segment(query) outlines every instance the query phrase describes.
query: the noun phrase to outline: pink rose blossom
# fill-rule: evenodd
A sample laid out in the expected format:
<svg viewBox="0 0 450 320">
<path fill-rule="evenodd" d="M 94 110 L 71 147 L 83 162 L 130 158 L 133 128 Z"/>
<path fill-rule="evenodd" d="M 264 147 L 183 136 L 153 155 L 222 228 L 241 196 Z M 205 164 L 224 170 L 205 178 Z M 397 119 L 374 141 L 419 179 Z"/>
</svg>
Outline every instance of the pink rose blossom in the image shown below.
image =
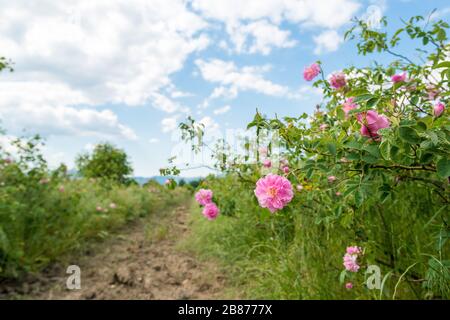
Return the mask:
<svg viewBox="0 0 450 320">
<path fill-rule="evenodd" d="M 356 254 L 350 254 L 346 253 L 343 258 L 343 264 L 346 270 L 347 270 L 351 272 L 358 272 L 358 271 L 360 267 L 357 262 L 358 255 Z"/>
<path fill-rule="evenodd" d="M 337 178 L 334 176 L 330 176 L 327 178 L 329 183 L 334 183 L 332 182 L 336 181 Z"/>
<path fill-rule="evenodd" d="M 99 213 L 100 212 L 104 210 L 103 209 L 101 206 L 97 206 L 96 209 Z"/>
<path fill-rule="evenodd" d="M 299 184 L 296 186 L 297 191 L 299 191 L 299 192 L 303 190 L 304 189 L 303 185 Z"/>
<path fill-rule="evenodd" d="M 345 86 L 346 84 L 346 78 L 344 73 L 342 72 L 338 72 L 331 75 L 329 82 L 334 89 L 339 89 Z"/>
<path fill-rule="evenodd" d="M 403 74 L 396 74 L 391 77 L 391 81 L 395 83 L 402 82 L 406 81 L 406 76 L 407 78 L 406 72 L 401 73 Z"/>
<path fill-rule="evenodd" d="M 65 191 L 65 187 L 64 186 L 60 186 L 58 189 L 59 192 L 63 193 Z"/>
<path fill-rule="evenodd" d="M 350 246 L 346 248 L 346 253 L 351 255 L 355 254 L 359 254 L 363 251 L 362 250 L 360 247 L 356 246 Z"/>
<path fill-rule="evenodd" d="M 439 90 L 436 86 L 432 85 L 427 85 L 426 90 L 427 88 L 428 98 L 430 100 L 435 100 L 435 98 L 439 95 L 440 91 Z"/>
<path fill-rule="evenodd" d="M 283 173 L 287 174 L 291 171 L 290 170 L 288 166 L 284 166 L 282 169 Z"/>
<path fill-rule="evenodd" d="M 39 184 L 47 184 L 51 181 L 50 180 L 46 178 L 42 178 L 39 182 Z"/>
<path fill-rule="evenodd" d="M 280 165 L 281 167 L 288 166 L 289 164 L 288 160 L 286 159 L 281 159 L 280 161 Z"/>
<path fill-rule="evenodd" d="M 195 198 L 198 203 L 203 206 L 204 206 L 212 202 L 213 193 L 211 190 L 207 189 L 201 189 L 195 194 Z"/>
<path fill-rule="evenodd" d="M 370 110 L 362 114 L 358 114 L 358 121 L 362 124 L 360 132 L 364 136 L 371 137 L 377 140 L 380 138 L 378 134 L 378 130 L 384 128 L 388 128 L 390 125 L 388 118 L 382 115 L 379 115 L 375 110 Z"/>
<path fill-rule="evenodd" d="M 435 106 L 434 107 L 434 113 L 435 117 L 438 117 L 444 112 L 445 108 L 445 104 L 441 102 L 437 102 Z"/>
<path fill-rule="evenodd" d="M 259 153 L 263 156 L 267 156 L 268 152 L 268 149 L 265 147 L 260 147 L 259 149 Z"/>
<path fill-rule="evenodd" d="M 320 72 L 320 66 L 316 63 L 314 63 L 304 69 L 303 76 L 306 81 L 310 81 L 314 79 Z"/>
<path fill-rule="evenodd" d="M 202 212 L 205 217 L 209 220 L 213 220 L 218 216 L 219 212 L 219 211 L 218 207 L 213 203 L 211 202 L 206 204 Z"/>
<path fill-rule="evenodd" d="M 335 195 L 339 197 L 340 195 L 341 197 L 342 193 L 338 191 L 338 192 L 335 193 Z"/>
<path fill-rule="evenodd" d="M 348 289 L 352 289 L 353 288 L 353 284 L 350 282 L 349 282 L 345 284 L 345 288 Z"/>
<path fill-rule="evenodd" d="M 271 168 L 272 164 L 272 163 L 270 159 L 266 159 L 265 161 L 264 159 L 263 166 L 267 168 Z"/>
<path fill-rule="evenodd" d="M 265 177 L 261 178 L 257 181 L 255 191 L 254 189 L 255 194 L 258 199 L 259 205 L 264 208 L 267 208 L 273 213 L 281 209 L 285 206 L 292 200 L 293 196 L 293 191 L 292 186 L 289 180 L 284 177 L 278 175 L 270 174 Z"/>
<path fill-rule="evenodd" d="M 328 127 L 328 125 L 326 124 L 321 124 L 319 127 L 319 128 L 321 131 L 325 131 Z"/>
<path fill-rule="evenodd" d="M 109 207 L 112 209 L 116 209 L 117 207 L 118 206 L 114 203 L 110 203 Z"/>
<path fill-rule="evenodd" d="M 343 111 L 344 111 L 346 116 L 348 116 L 348 113 L 352 110 L 358 108 L 358 105 L 352 101 L 355 99 L 352 97 L 348 97 L 350 98 L 347 98 L 342 107 Z"/>
</svg>

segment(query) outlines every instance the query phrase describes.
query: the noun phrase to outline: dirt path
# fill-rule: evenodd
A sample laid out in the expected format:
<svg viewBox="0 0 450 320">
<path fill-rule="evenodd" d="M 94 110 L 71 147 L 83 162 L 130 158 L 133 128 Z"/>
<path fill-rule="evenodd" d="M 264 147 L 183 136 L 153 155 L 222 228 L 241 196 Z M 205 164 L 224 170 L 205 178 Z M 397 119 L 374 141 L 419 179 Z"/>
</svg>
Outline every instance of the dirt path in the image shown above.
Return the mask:
<svg viewBox="0 0 450 320">
<path fill-rule="evenodd" d="M 72 260 L 72 264 L 78 265 L 81 270 L 81 290 L 68 290 L 66 286 L 67 274 L 64 266 L 56 266 L 34 282 L 21 284 L 22 298 L 41 299 L 210 299 L 214 298 L 220 299 L 225 279 L 218 273 L 215 265 L 198 261 L 191 255 L 178 249 L 178 243 L 188 235 L 189 210 L 184 205 L 166 213 L 161 213 L 131 224 L 119 235 L 115 236 L 94 248 L 85 256 Z"/>
</svg>

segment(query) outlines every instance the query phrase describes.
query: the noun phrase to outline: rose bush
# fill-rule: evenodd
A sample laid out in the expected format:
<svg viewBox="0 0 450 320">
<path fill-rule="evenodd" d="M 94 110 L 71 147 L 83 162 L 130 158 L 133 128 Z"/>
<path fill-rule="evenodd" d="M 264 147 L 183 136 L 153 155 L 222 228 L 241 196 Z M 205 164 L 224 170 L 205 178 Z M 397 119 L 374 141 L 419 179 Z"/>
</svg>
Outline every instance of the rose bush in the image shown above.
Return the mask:
<svg viewBox="0 0 450 320">
<path fill-rule="evenodd" d="M 222 146 L 216 151 L 217 168 L 227 174 L 224 178 L 208 178 L 203 185 L 213 190 L 220 208 L 227 208 L 232 201 L 232 214 L 240 219 L 223 218 L 201 229 L 197 236 L 217 237 L 222 245 L 208 248 L 220 257 L 239 265 L 239 275 L 243 282 L 260 281 L 249 285 L 253 297 L 292 298 L 336 298 L 347 297 L 370 298 L 450 298 L 449 226 L 450 124 L 448 115 L 450 68 L 447 34 L 448 24 L 443 21 L 423 24 L 423 17 L 414 17 L 390 37 L 387 32 L 370 29 L 364 21 L 356 20 L 353 28 L 346 33 L 346 38 L 357 40 L 358 53 L 365 55 L 375 52 L 393 56 L 395 60 L 387 66 L 377 63 L 369 67 L 349 67 L 326 77 L 325 65 L 318 61 L 305 68 L 302 75 L 306 81 L 316 80 L 313 85 L 323 90 L 323 99 L 314 114 L 272 119 L 258 112 L 247 128 L 255 132 L 254 143 L 244 141 L 245 154 L 228 154 Z M 396 51 L 402 35 L 421 41 L 423 60 L 417 63 Z M 204 146 L 202 128 L 191 118 L 180 125 L 185 139 L 193 142 L 193 150 L 200 150 Z M 376 265 L 382 269 L 383 285 L 378 291 L 368 290 L 365 273 L 368 265 Z M 364 249 L 364 257 L 360 251 L 346 254 L 342 270 L 342 251 L 353 242 Z M 291 186 L 278 198 L 279 184 Z M 275 175 L 281 179 L 275 183 L 268 183 Z M 234 236 L 223 241 L 232 228 Z M 279 140 L 264 140 L 269 136 L 278 136 Z M 293 197 L 291 184 L 298 187 Z M 203 247 L 212 240 L 196 243 Z M 247 254 L 240 254 L 233 248 L 239 248 Z M 268 215 L 265 208 L 278 213 Z M 234 196 L 237 192 L 240 196 L 237 202 Z M 256 185 L 256 199 L 252 192 Z M 353 280 L 345 285 L 346 278 Z"/>
<path fill-rule="evenodd" d="M 108 180 L 74 177 L 69 175 L 64 164 L 54 170 L 49 169 L 45 160 L 40 151 L 43 142 L 37 137 L 15 139 L 4 149 L 0 144 L 0 282 L 3 278 L 18 277 L 28 272 L 35 272 L 69 253 L 84 248 L 88 240 L 103 239 L 112 231 L 130 220 L 182 202 L 190 193 L 184 188 L 168 191 L 158 185 L 151 190 L 137 185 L 128 186 Z M 16 151 L 12 154 L 6 151 L 11 149 Z"/>
</svg>

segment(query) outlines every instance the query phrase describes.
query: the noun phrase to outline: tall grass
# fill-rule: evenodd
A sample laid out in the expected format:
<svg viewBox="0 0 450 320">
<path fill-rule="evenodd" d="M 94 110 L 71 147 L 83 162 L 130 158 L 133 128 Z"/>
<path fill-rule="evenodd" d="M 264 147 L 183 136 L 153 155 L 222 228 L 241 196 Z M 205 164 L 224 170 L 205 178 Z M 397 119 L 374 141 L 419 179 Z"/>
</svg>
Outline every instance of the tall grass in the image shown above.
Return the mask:
<svg viewBox="0 0 450 320">
<path fill-rule="evenodd" d="M 149 188 L 136 185 L 126 186 L 110 184 L 100 180 L 84 179 L 73 180 L 69 179 L 54 178 L 44 182 L 32 183 L 28 177 L 20 182 L 4 181 L 4 185 L 0 189 L 0 278 L 9 277 L 17 277 L 24 273 L 37 271 L 67 253 L 84 247 L 89 240 L 104 238 L 111 232 L 131 220 L 179 203 L 186 200 L 187 190 L 180 188 L 170 191 L 162 187 L 153 186 Z"/>
<path fill-rule="evenodd" d="M 448 271 L 449 246 L 439 246 L 439 230 L 434 229 L 434 219 L 440 219 L 439 206 L 434 204 L 428 189 L 413 190 L 406 182 L 400 189 L 397 197 L 384 203 L 368 203 L 360 210 L 346 214 L 352 215 L 356 222 L 349 224 L 333 218 L 326 205 L 307 201 L 303 194 L 297 194 L 299 204 L 290 206 L 282 212 L 272 215 L 257 205 L 251 185 L 241 182 L 231 175 L 221 179 L 209 179 L 206 186 L 215 191 L 215 200 L 223 211 L 216 221 L 208 221 L 201 216 L 199 207 L 194 204 L 192 215 L 194 229 L 188 246 L 205 257 L 218 259 L 226 272 L 230 273 L 237 290 L 243 291 L 246 298 L 269 299 L 404 299 L 442 298 L 448 299 L 450 295 L 450 279 Z M 352 280 L 356 286 L 349 291 L 340 280 L 340 275 L 343 269 L 342 258 L 346 248 L 350 244 L 362 245 L 365 249 L 364 264 L 379 266 L 385 279 L 382 290 L 368 290 L 364 273 L 360 271 Z"/>
</svg>

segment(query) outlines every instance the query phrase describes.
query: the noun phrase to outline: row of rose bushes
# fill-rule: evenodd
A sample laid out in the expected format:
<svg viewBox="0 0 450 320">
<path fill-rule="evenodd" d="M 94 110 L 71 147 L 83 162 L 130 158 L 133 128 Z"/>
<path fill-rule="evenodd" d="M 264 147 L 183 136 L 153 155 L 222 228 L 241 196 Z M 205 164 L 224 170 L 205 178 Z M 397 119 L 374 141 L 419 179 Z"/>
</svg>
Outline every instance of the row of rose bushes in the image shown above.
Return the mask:
<svg viewBox="0 0 450 320">
<path fill-rule="evenodd" d="M 106 237 L 111 232 L 131 220 L 179 203 L 185 200 L 189 193 L 187 189 L 181 188 L 168 192 L 156 183 L 144 187 L 136 184 L 126 186 L 101 179 L 75 178 L 67 174 L 64 165 L 55 170 L 48 169 L 46 162 L 35 148 L 37 142 L 33 139 L 21 144 L 27 146 L 15 155 L 10 155 L 0 149 L 0 279 L 20 276 L 26 273 L 39 271 L 53 261 L 67 257 L 69 253 L 85 248 L 89 241 Z"/>
<path fill-rule="evenodd" d="M 371 30 L 364 21 L 358 21 L 348 36 L 359 39 L 358 49 L 363 55 L 376 51 L 401 57 L 385 67 L 378 64 L 372 67 L 360 68 L 351 67 L 332 74 L 327 79 L 319 61 L 305 68 L 303 75 L 306 82 L 321 76 L 313 85 L 322 88 L 324 98 L 314 115 L 269 119 L 258 112 L 248 127 L 256 129 L 256 148 L 256 164 L 247 163 L 248 156 L 224 154 L 223 149 L 217 150 L 217 167 L 226 172 L 235 184 L 225 187 L 236 188 L 242 195 L 244 187 L 252 189 L 261 208 L 266 208 L 284 223 L 275 238 L 285 239 L 278 244 L 290 248 L 298 248 L 297 238 L 311 243 L 300 245 L 313 251 L 321 246 L 330 250 L 328 254 L 320 255 L 319 264 L 306 260 L 302 272 L 317 274 L 324 264 L 330 268 L 321 278 L 330 280 L 329 275 L 341 280 L 339 285 L 356 292 L 355 297 L 374 297 L 367 285 L 361 263 L 382 267 L 385 276 L 379 297 L 449 298 L 450 294 L 449 226 L 450 126 L 447 108 L 449 96 L 450 63 L 447 59 L 450 50 L 446 35 L 447 23 L 438 20 L 429 28 L 423 26 L 421 17 L 413 17 L 389 39 L 387 32 Z M 218 217 L 218 208 L 232 216 L 237 211 L 252 215 L 249 202 L 242 206 L 234 199 L 220 201 L 224 187 L 219 190 L 200 190 L 197 194 L 197 201 L 205 206 L 203 213 L 209 220 Z M 394 52 L 402 33 L 430 45 L 426 63 L 416 64 L 406 57 Z M 194 143 L 202 139 L 197 139 L 199 126 L 190 118 L 190 123 L 180 125 L 184 135 Z M 277 151 L 272 140 L 264 142 L 264 133 L 277 133 L 281 140 Z M 304 215 L 312 215 L 312 220 L 321 227 L 312 234 L 298 226 L 311 223 L 311 218 Z M 326 260 L 337 253 L 331 250 L 339 250 L 344 270 L 336 273 L 339 262 Z M 250 248 L 268 245 L 258 238 Z M 349 242 L 340 249 L 334 247 L 345 238 Z M 316 280 L 305 285 L 321 287 Z M 330 234 L 331 230 L 338 230 L 346 235 Z M 329 248 L 326 243 L 331 238 L 337 238 Z M 206 208 L 215 202 L 213 213 Z M 336 287 L 328 281 L 327 286 Z M 318 295 L 327 295 L 319 290 Z"/>
</svg>

